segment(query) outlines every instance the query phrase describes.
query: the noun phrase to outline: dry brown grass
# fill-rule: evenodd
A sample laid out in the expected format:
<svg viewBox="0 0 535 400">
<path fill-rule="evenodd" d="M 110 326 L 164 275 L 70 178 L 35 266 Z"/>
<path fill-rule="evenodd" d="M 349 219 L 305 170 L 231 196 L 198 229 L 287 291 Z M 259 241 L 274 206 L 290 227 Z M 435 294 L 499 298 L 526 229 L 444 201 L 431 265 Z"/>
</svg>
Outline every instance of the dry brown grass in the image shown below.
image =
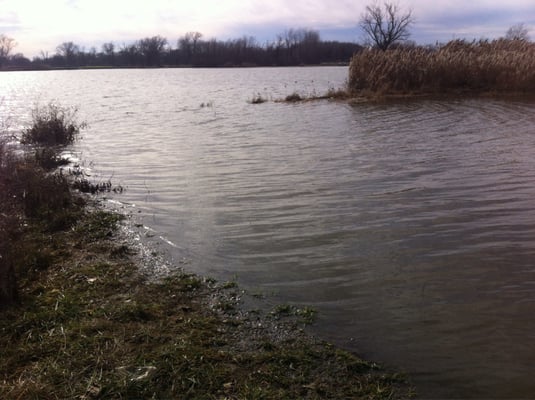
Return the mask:
<svg viewBox="0 0 535 400">
<path fill-rule="evenodd" d="M 20 237 L 29 222 L 45 226 L 51 232 L 68 228 L 74 224 L 81 200 L 72 196 L 69 179 L 59 171 L 52 171 L 63 162 L 59 156 L 60 148 L 73 142 L 83 124 L 76 122 L 76 111 L 50 103 L 46 108 L 36 108 L 33 112 L 33 124 L 22 132 L 22 142 L 33 145 L 22 156 L 9 142 L 14 140 L 4 132 L 0 132 L 0 308 L 11 305 L 18 300 L 16 275 L 20 275 L 21 268 L 25 268 L 25 260 L 17 256 L 17 248 L 21 244 Z M 26 253 L 22 251 L 18 255 Z"/>
<path fill-rule="evenodd" d="M 13 200 L 13 194 L 11 190 L 10 179 L 13 169 L 13 161 L 11 152 L 8 151 L 4 139 L 0 137 L 0 308 L 7 304 L 14 302 L 17 298 L 17 290 L 13 265 L 11 254 L 12 241 L 17 235 L 19 223 L 18 219 L 13 211 L 14 207 Z"/>
<path fill-rule="evenodd" d="M 471 92 L 478 93 L 488 92 L 503 93 L 535 93 L 535 43 L 517 40 L 500 39 L 492 41 L 485 40 L 470 42 L 462 40 L 455 40 L 435 48 L 419 47 L 401 48 L 385 51 L 369 49 L 356 54 L 351 60 L 349 75 L 349 89 L 354 94 L 384 95 L 395 94 L 430 94 Z"/>
<path fill-rule="evenodd" d="M 20 275 L 20 271 L 26 267 L 26 259 L 19 257 L 28 255 L 25 250 L 20 251 L 22 242 L 21 237 L 29 221 L 44 226 L 51 233 L 71 226 L 76 220 L 75 212 L 78 208 L 77 200 L 71 195 L 68 178 L 59 173 L 48 173 L 37 164 L 33 159 L 14 154 L 13 149 L 0 142 L 0 309 L 17 301 L 18 291 L 15 275 Z"/>
</svg>

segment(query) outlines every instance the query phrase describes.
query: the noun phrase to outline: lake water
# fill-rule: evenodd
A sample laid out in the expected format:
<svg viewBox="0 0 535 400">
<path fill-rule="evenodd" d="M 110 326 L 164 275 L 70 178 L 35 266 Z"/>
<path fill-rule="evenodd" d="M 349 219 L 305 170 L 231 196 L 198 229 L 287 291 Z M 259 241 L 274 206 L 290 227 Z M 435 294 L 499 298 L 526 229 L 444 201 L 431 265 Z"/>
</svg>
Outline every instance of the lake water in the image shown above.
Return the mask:
<svg viewBox="0 0 535 400">
<path fill-rule="evenodd" d="M 268 300 L 312 306 L 320 312 L 314 332 L 369 358 L 409 371 L 422 397 L 505 398 L 532 397 L 535 393 L 535 177 L 535 102 L 485 99 L 427 100 L 355 105 L 325 101 L 291 104 L 278 103 L 250 104 L 257 94 L 274 101 L 296 91 L 306 95 L 344 85 L 347 67 L 318 68 L 129 70 L 18 72 L 0 74 L 0 110 L 14 132 L 28 121 L 33 103 L 55 99 L 64 105 L 79 105 L 80 117 L 90 123 L 76 149 L 95 177 L 125 186 L 126 192 L 115 197 L 164 239 L 162 248 L 190 270 L 222 279 L 236 279 L 243 287 L 268 294 Z"/>
</svg>

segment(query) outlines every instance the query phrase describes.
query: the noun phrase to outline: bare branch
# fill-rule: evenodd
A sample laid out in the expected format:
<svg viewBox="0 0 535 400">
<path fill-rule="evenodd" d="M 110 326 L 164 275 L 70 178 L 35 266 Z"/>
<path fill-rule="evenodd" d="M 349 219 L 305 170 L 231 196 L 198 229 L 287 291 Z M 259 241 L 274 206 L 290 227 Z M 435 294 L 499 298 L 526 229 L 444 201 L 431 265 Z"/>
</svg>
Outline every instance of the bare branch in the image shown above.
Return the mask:
<svg viewBox="0 0 535 400">
<path fill-rule="evenodd" d="M 529 29 L 525 27 L 524 23 L 520 23 L 512 26 L 507 30 L 505 37 L 508 40 L 529 41 Z"/>
<path fill-rule="evenodd" d="M 360 20 L 360 27 L 373 45 L 382 50 L 386 50 L 392 45 L 398 42 L 407 40 L 410 35 L 409 29 L 413 22 L 412 13 L 411 9 L 407 13 L 403 13 L 396 4 L 385 2 L 382 9 L 377 3 L 367 6 L 365 11 Z"/>
<path fill-rule="evenodd" d="M 8 59 L 10 54 L 13 49 L 17 44 L 15 40 L 3 34 L 0 34 L 0 60 L 3 60 Z"/>
</svg>

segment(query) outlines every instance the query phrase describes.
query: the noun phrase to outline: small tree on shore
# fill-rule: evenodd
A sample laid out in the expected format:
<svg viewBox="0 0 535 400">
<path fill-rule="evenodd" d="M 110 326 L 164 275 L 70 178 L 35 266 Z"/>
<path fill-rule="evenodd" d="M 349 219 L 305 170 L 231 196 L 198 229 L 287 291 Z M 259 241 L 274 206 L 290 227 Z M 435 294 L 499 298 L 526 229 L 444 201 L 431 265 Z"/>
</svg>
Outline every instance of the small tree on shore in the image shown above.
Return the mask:
<svg viewBox="0 0 535 400">
<path fill-rule="evenodd" d="M 365 11 L 361 17 L 359 25 L 365 34 L 368 41 L 374 46 L 384 51 L 396 43 L 407 40 L 410 35 L 409 29 L 413 22 L 412 11 L 403 12 L 396 4 L 384 2 L 382 9 L 379 4 L 375 3 L 367 6 Z"/>
<path fill-rule="evenodd" d="M 112 42 L 107 42 L 102 45 L 102 53 L 108 63 L 112 64 L 114 63 L 115 53 L 115 44 Z"/>
</svg>

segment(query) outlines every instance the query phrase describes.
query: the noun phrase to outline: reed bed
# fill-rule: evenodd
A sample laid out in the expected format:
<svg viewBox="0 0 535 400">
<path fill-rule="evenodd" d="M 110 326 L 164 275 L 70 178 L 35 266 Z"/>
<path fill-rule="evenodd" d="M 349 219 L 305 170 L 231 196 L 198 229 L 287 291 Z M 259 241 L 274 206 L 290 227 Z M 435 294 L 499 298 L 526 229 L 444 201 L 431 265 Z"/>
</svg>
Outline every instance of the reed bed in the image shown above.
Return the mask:
<svg viewBox="0 0 535 400">
<path fill-rule="evenodd" d="M 527 41 L 499 39 L 491 41 L 485 40 L 475 41 L 455 40 L 436 47 L 402 47 L 386 51 L 367 49 L 355 54 L 350 63 L 348 86 L 353 95 L 426 94 L 455 93 L 517 93 L 526 94 L 535 92 L 535 44 Z"/>
</svg>

